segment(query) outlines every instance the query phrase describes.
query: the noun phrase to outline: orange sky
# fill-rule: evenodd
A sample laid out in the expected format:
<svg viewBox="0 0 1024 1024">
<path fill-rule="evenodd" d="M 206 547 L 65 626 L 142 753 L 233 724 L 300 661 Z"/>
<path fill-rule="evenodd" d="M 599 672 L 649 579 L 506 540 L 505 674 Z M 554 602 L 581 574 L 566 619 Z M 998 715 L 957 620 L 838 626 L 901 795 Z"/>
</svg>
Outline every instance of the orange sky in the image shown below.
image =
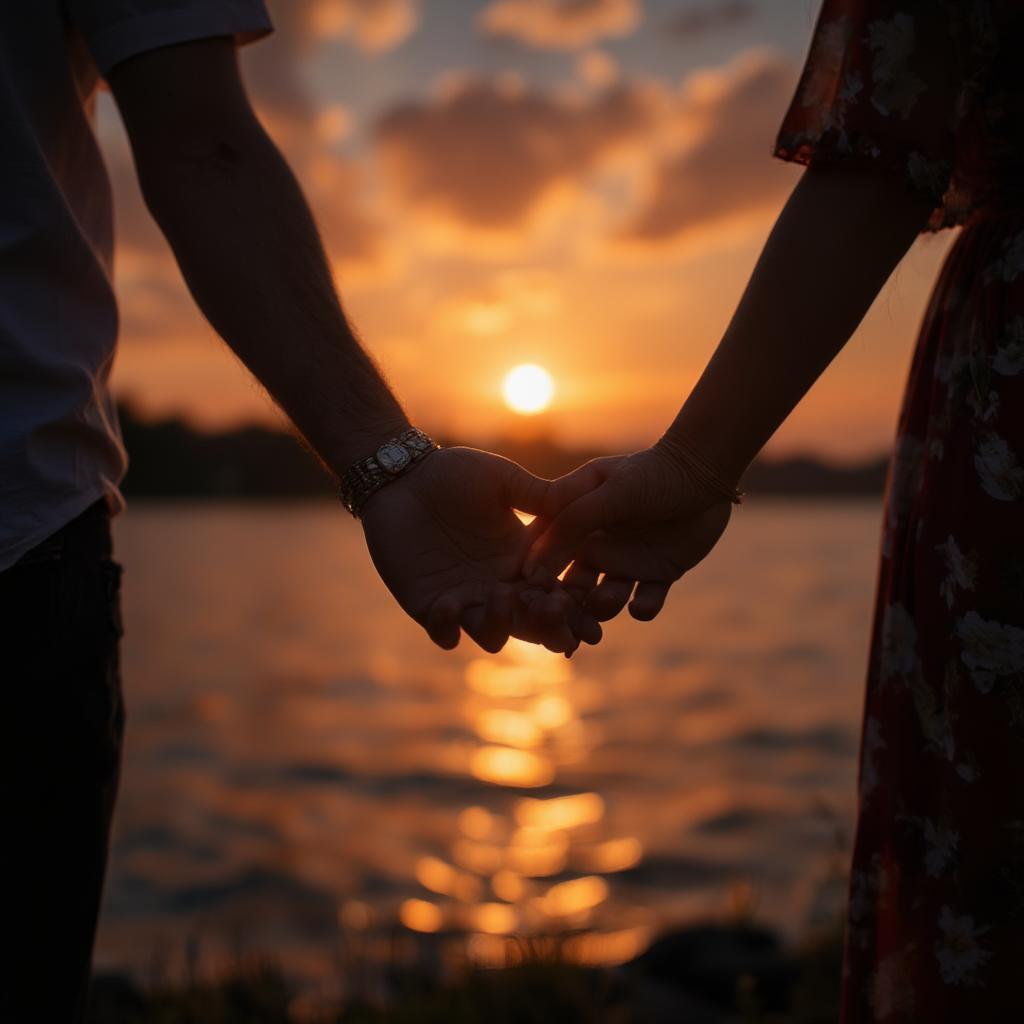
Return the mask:
<svg viewBox="0 0 1024 1024">
<path fill-rule="evenodd" d="M 590 0 L 570 5 L 558 0 L 270 0 L 278 32 L 245 52 L 246 75 L 261 115 L 291 161 L 317 214 L 345 305 L 419 426 L 476 441 L 507 429 L 511 415 L 501 402 L 501 377 L 518 362 L 537 362 L 550 370 L 559 388 L 548 421 L 562 442 L 624 448 L 655 439 L 684 398 L 725 326 L 770 225 L 799 171 L 769 158 L 771 141 L 793 90 L 817 5 L 813 0 Z M 100 125 L 117 198 L 122 339 L 114 387 L 152 415 L 179 413 L 210 428 L 277 415 L 267 399 L 194 311 L 167 250 L 141 205 L 118 121 L 106 97 Z M 771 444 L 774 452 L 813 451 L 844 459 L 875 452 L 889 444 L 916 326 L 948 241 L 949 235 L 919 241 L 851 344 Z"/>
</svg>

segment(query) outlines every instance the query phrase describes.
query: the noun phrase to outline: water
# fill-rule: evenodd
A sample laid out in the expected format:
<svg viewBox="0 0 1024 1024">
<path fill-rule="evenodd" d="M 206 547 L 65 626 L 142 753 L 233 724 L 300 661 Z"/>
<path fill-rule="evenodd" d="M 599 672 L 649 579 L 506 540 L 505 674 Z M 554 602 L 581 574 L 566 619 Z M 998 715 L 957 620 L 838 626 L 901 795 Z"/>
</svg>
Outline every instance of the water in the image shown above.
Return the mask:
<svg viewBox="0 0 1024 1024">
<path fill-rule="evenodd" d="M 117 524 L 118 557 L 126 565 L 124 669 L 129 715 L 126 766 L 98 951 L 100 965 L 146 971 L 177 958 L 198 935 L 206 951 L 270 950 L 287 967 L 311 978 L 329 973 L 339 931 L 391 926 L 465 931 L 479 960 L 499 957 L 504 933 L 572 930 L 580 959 L 623 960 L 659 928 L 709 914 L 748 912 L 793 934 L 837 910 L 842 897 L 841 871 L 854 816 L 856 756 L 880 515 L 876 503 L 754 502 L 740 509 L 721 546 L 677 587 L 664 613 L 652 625 L 617 619 L 599 649 L 583 649 L 571 662 L 522 646 L 491 659 L 465 641 L 455 653 L 441 652 L 398 610 L 371 568 L 356 527 L 333 505 L 135 505 Z"/>
</svg>

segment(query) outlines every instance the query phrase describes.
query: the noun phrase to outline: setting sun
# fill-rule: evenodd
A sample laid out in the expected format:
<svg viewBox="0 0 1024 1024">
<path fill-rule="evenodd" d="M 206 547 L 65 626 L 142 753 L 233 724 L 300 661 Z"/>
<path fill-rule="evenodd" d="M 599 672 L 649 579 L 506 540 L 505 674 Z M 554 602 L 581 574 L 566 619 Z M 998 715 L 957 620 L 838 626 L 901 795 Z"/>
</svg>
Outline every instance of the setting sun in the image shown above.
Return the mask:
<svg viewBox="0 0 1024 1024">
<path fill-rule="evenodd" d="M 544 411 L 550 404 L 555 388 L 551 375 L 542 367 L 532 364 L 523 364 L 512 369 L 505 377 L 503 383 L 503 395 L 507 406 L 519 414 L 530 415 Z"/>
</svg>

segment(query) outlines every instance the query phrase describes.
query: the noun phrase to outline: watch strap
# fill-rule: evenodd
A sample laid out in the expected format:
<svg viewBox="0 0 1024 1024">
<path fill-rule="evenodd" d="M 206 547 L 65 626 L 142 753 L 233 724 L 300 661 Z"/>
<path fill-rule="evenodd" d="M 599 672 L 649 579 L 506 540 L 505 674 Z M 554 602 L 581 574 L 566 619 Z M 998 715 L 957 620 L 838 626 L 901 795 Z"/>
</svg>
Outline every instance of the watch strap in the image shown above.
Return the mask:
<svg viewBox="0 0 1024 1024">
<path fill-rule="evenodd" d="M 359 518 L 366 501 L 376 492 L 399 477 L 412 466 L 440 447 L 433 439 L 417 428 L 412 428 L 402 434 L 383 443 L 374 454 L 355 463 L 346 470 L 339 481 L 339 497 L 343 505 L 355 518 Z"/>
</svg>

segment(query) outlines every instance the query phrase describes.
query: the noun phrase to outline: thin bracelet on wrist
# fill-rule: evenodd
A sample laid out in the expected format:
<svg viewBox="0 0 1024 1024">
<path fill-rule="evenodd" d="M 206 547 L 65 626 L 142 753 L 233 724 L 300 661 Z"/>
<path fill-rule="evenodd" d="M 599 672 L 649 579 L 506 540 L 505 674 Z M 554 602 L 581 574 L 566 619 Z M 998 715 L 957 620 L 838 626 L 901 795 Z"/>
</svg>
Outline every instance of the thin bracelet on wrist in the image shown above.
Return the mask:
<svg viewBox="0 0 1024 1024">
<path fill-rule="evenodd" d="M 692 443 L 683 438 L 675 436 L 666 436 L 658 443 L 681 462 L 696 481 L 708 490 L 737 505 L 742 503 L 745 493 L 730 483 Z"/>
</svg>

